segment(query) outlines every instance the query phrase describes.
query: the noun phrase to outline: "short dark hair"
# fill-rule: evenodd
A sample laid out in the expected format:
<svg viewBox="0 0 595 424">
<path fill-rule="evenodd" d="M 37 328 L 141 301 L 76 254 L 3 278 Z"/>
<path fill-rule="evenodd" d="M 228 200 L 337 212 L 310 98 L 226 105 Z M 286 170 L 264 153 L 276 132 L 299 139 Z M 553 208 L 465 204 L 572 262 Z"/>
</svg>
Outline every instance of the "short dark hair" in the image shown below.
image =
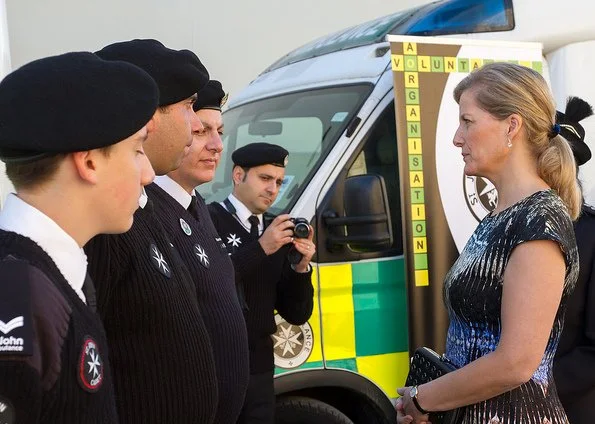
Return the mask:
<svg viewBox="0 0 595 424">
<path fill-rule="evenodd" d="M 8 177 L 17 191 L 23 189 L 29 189 L 34 188 L 53 177 L 62 161 L 66 158 L 67 154 L 63 153 L 50 156 L 30 162 L 10 162 L 6 163 L 6 173 Z"/>
<path fill-rule="evenodd" d="M 42 158 L 34 161 L 21 163 L 17 162 L 10 162 L 6 163 L 6 174 L 17 191 L 23 189 L 32 189 L 51 179 L 57 170 L 60 164 L 70 153 L 62 153 Z M 108 158 L 114 145 L 110 145 L 97 149 Z"/>
</svg>

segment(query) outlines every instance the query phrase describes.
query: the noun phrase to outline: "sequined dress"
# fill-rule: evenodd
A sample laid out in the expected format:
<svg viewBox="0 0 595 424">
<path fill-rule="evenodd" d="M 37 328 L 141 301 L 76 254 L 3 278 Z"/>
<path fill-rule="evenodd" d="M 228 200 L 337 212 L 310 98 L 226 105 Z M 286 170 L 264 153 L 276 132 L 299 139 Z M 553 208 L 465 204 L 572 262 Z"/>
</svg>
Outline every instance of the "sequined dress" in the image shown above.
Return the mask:
<svg viewBox="0 0 595 424">
<path fill-rule="evenodd" d="M 459 367 L 495 350 L 500 339 L 502 287 L 504 272 L 513 249 L 523 242 L 535 240 L 552 240 L 558 242 L 566 260 L 566 275 L 562 297 L 544 355 L 538 368 L 528 382 L 509 392 L 465 408 L 463 424 L 563 424 L 568 422 L 558 397 L 553 378 L 552 363 L 561 333 L 566 302 L 574 287 L 578 273 L 578 254 L 571 221 L 561 200 L 552 189 L 535 193 L 495 215 L 488 215 L 480 223 L 446 277 L 444 288 L 444 298 L 450 320 L 445 355 Z"/>
</svg>

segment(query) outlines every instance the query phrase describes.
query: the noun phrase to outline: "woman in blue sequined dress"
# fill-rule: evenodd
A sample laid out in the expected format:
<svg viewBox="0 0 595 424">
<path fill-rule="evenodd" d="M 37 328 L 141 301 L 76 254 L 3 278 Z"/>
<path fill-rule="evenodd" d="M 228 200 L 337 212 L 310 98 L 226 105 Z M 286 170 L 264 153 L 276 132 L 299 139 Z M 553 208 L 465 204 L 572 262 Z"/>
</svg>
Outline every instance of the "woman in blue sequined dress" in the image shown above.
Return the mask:
<svg viewBox="0 0 595 424">
<path fill-rule="evenodd" d="M 427 412 L 464 407 L 464 424 L 564 424 L 568 421 L 557 395 L 552 373 L 552 362 L 562 329 L 565 304 L 574 287 L 578 272 L 578 257 L 572 222 L 580 214 L 581 196 L 575 177 L 576 169 L 571 149 L 555 124 L 555 105 L 544 79 L 532 69 L 507 63 L 494 63 L 470 74 L 456 87 L 454 95 L 459 107 L 460 124 L 454 137 L 454 145 L 461 149 L 466 174 L 488 178 L 498 190 L 499 198 L 497 208 L 482 220 L 446 277 L 444 288 L 444 297 L 450 320 L 445 354 L 459 369 L 431 382 L 412 388 L 398 389 L 402 397 L 398 400 L 399 421 L 422 423 L 429 419 Z"/>
</svg>

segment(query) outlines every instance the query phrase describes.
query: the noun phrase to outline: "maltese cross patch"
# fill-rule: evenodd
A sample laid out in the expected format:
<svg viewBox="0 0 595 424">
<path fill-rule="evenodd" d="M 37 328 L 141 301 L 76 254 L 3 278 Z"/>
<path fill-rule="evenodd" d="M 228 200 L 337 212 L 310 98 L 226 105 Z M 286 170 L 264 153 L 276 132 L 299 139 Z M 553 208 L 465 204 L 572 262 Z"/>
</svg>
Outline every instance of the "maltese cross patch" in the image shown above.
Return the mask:
<svg viewBox="0 0 595 424">
<path fill-rule="evenodd" d="M 210 265 L 208 256 L 205 251 L 198 243 L 194 245 L 194 252 L 197 257 L 198 257 L 199 261 L 205 268 L 209 268 Z"/>
<path fill-rule="evenodd" d="M 84 341 L 80 356 L 78 371 L 79 382 L 85 391 L 92 392 L 92 393 L 98 391 L 103 382 L 104 372 L 104 367 L 102 359 L 100 356 L 97 344 L 93 339 L 87 336 Z"/>
</svg>

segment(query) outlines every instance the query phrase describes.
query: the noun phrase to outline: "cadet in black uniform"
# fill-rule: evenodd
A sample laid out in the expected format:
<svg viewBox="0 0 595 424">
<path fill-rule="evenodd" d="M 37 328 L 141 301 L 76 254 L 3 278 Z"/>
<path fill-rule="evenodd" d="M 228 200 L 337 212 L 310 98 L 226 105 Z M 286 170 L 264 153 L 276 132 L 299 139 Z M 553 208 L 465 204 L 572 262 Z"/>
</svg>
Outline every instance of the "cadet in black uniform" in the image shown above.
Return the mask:
<svg viewBox="0 0 595 424">
<path fill-rule="evenodd" d="M 287 214 L 278 216 L 264 229 L 263 214 L 274 203 L 284 178 L 288 152 L 280 146 L 264 143 L 252 143 L 237 150 L 231 155 L 234 164 L 232 176 L 234 184 L 233 193 L 221 204 L 212 202 L 208 207 L 219 235 L 227 242 L 238 277 L 239 292 L 244 294 L 247 306 L 246 317 L 250 354 L 250 381 L 239 423 L 273 423 L 275 403 L 273 380 L 274 361 L 272 335 L 276 330 L 274 309 L 289 323 L 299 325 L 305 323 L 311 315 L 313 307 L 313 292 L 310 261 L 316 249 L 312 241 L 313 231 L 310 226 L 307 238 L 293 238 L 294 225 Z M 291 265 L 288 260 L 288 252 L 292 247 L 303 256 L 298 264 Z"/>
<path fill-rule="evenodd" d="M 142 150 L 147 130 L 158 103 L 158 90 L 152 78 L 139 68 L 127 63 L 104 61 L 91 53 L 79 52 L 40 59 L 15 70 L 0 83 L 0 157 L 6 164 L 6 171 L 17 192 L 9 195 L 0 216 L 0 424 L 54 423 L 59 424 L 84 423 L 115 424 L 118 420 L 105 331 L 95 310 L 93 284 L 87 275 L 87 262 L 82 246 L 98 233 L 122 233 L 130 228 L 142 186 L 152 181 L 154 173 Z"/>
<path fill-rule="evenodd" d="M 203 131 L 195 133 L 190 152 L 184 158 L 180 167 L 166 176 L 160 176 L 147 190 L 149 197 L 154 200 L 156 213 L 170 235 L 172 242 L 180 253 L 190 271 L 196 285 L 198 302 L 209 334 L 214 353 L 217 373 L 219 400 L 214 422 L 218 424 L 235 424 L 242 408 L 249 377 L 248 346 L 245 320 L 236 294 L 234 270 L 226 249 L 214 227 L 203 199 L 193 190 L 199 185 L 212 180 L 223 146 L 220 133 L 222 129 L 221 104 L 225 94 L 219 82 L 212 79 L 199 93 L 194 108 L 204 127 Z"/>
<path fill-rule="evenodd" d="M 595 212 L 592 207 L 584 204 L 581 215 L 575 224 L 575 234 L 579 253 L 580 271 L 575 289 L 568 302 L 563 329 L 554 362 L 554 377 L 559 396 L 571 424 L 590 424 L 594 421 L 595 411 Z M 594 113 L 591 106 L 579 98 L 571 97 L 568 101 L 565 113 L 557 112 L 557 121 L 560 126 L 560 134 L 569 142 L 574 154 L 577 166 L 584 165 L 591 157 L 591 152 L 584 140 L 586 131 L 578 122 Z"/>
<path fill-rule="evenodd" d="M 98 308 L 108 335 L 119 417 L 124 424 L 212 423 L 217 405 L 217 387 L 213 354 L 208 334 L 198 305 L 195 285 L 178 252 L 174 249 L 170 235 L 154 210 L 151 196 L 142 200 L 147 204 L 136 212 L 134 226 L 128 233 L 118 236 L 102 236 L 94 238 L 85 249 L 89 258 L 89 271 L 96 284 Z M 159 88 L 159 107 L 154 119 L 154 128 L 145 144 L 145 151 L 158 176 L 177 168 L 192 142 L 192 133 L 203 129 L 192 108 L 198 90 L 208 82 L 208 73 L 195 54 L 187 50 L 174 51 L 153 40 L 135 40 L 107 46 L 96 54 L 106 59 L 131 62 L 146 70 L 155 80 Z"/>
</svg>

